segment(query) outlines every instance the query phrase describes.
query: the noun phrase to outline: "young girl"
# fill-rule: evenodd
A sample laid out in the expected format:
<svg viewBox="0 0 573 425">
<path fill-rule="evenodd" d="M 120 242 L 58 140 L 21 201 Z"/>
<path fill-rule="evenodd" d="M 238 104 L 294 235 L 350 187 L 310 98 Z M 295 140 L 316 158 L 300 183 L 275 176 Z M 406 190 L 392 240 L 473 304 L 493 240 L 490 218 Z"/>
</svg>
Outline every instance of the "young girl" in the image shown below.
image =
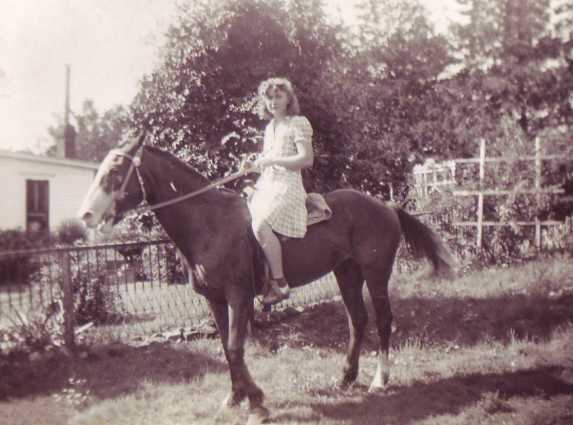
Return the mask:
<svg viewBox="0 0 573 425">
<path fill-rule="evenodd" d="M 307 212 L 305 204 L 306 193 L 302 183 L 301 170 L 313 165 L 313 153 L 311 139 L 313 130 L 308 120 L 299 114 L 299 104 L 290 82 L 282 78 L 272 78 L 262 82 L 258 89 L 258 112 L 261 118 L 271 120 L 265 129 L 262 155 L 255 161 L 247 161 L 244 165 L 245 169 L 261 173 L 249 204 L 252 220 L 253 232 L 264 252 L 270 267 L 272 276 L 268 291 L 263 298 L 263 304 L 273 304 L 289 297 L 289 286 L 284 276 L 281 245 L 274 232 L 293 238 L 303 238 L 306 232 L 307 220 Z"/>
</svg>

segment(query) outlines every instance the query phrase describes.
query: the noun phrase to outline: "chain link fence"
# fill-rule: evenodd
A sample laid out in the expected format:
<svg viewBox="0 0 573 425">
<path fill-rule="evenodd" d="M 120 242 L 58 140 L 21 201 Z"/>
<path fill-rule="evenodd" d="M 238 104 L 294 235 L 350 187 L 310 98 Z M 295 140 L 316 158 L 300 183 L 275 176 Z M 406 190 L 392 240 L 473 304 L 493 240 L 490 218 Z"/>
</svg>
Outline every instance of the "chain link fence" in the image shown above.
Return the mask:
<svg viewBox="0 0 573 425">
<path fill-rule="evenodd" d="M 0 331 L 27 320 L 35 314 L 48 319 L 59 317 L 66 329 L 67 343 L 74 345 L 74 338 L 79 329 L 88 325 L 92 332 L 103 334 L 117 338 L 196 326 L 209 317 L 209 308 L 205 299 L 194 291 L 174 245 L 169 240 L 112 244 L 26 251 L 0 252 Z M 339 293 L 334 276 L 330 274 L 309 285 L 293 289 L 291 297 L 276 308 L 300 307 L 330 299 Z"/>
</svg>

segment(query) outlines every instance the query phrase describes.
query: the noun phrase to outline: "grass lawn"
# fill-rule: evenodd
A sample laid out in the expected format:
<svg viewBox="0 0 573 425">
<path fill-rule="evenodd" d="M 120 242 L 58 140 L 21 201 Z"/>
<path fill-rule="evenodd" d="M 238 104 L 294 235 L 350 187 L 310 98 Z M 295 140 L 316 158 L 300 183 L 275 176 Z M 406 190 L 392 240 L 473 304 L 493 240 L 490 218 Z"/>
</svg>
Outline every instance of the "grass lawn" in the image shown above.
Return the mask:
<svg viewBox="0 0 573 425">
<path fill-rule="evenodd" d="M 573 260 L 564 256 L 530 263 L 509 269 L 490 269 L 470 274 L 453 281 L 424 282 L 401 274 L 392 279 L 394 326 L 391 382 L 384 392 L 369 394 L 367 390 L 375 369 L 376 332 L 371 322 L 364 346 L 358 383 L 345 392 L 335 386 L 341 373 L 347 335 L 346 319 L 341 301 L 324 303 L 304 310 L 279 313 L 262 323 L 247 347 L 247 362 L 254 378 L 265 391 L 271 414 L 270 424 L 441 424 L 529 424 L 573 425 Z M 148 345 L 139 349 L 116 342 L 91 347 L 85 358 L 73 361 L 56 357 L 29 362 L 15 359 L 0 366 L 0 424 L 20 425 L 146 425 L 211 424 L 221 401 L 227 394 L 230 386 L 225 362 L 218 340 L 201 339 L 192 342 Z M 245 423 L 247 410 L 235 418 L 227 418 L 223 423 Z"/>
</svg>

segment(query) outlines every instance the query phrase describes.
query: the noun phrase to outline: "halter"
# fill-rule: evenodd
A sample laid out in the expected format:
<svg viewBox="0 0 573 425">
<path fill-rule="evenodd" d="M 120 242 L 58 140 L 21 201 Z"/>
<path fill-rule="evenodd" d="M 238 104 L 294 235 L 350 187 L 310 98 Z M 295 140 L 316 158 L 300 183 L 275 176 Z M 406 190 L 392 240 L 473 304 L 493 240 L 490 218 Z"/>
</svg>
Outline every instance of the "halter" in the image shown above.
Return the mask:
<svg viewBox="0 0 573 425">
<path fill-rule="evenodd" d="M 214 188 L 232 181 L 243 176 L 249 172 L 248 170 L 243 170 L 225 177 L 218 180 L 193 192 L 182 195 L 175 198 L 152 205 L 145 206 L 134 209 L 132 212 L 139 213 L 156 210 L 167 206 L 175 204 L 201 194 Z M 125 178 L 121 186 L 117 196 L 119 200 L 125 196 L 125 189 L 131 176 L 135 169 L 141 192 L 142 190 L 143 198 L 147 200 L 147 194 L 139 168 L 141 165 L 141 159 L 138 155 L 139 150 L 142 148 L 139 148 L 133 156 L 117 150 L 112 150 L 111 153 L 129 159 L 131 163 Z"/>
<path fill-rule="evenodd" d="M 117 156 L 125 157 L 130 160 L 130 166 L 127 173 L 125 178 L 123 181 L 117 196 L 118 199 L 122 199 L 126 193 L 125 189 L 134 170 L 136 171 L 137 179 L 144 198 L 145 200 L 147 197 L 146 193 L 142 178 L 139 171 L 139 167 L 141 164 L 141 158 L 137 155 L 141 148 L 140 146 L 137 150 L 133 156 L 118 150 L 112 150 L 111 153 Z"/>
</svg>

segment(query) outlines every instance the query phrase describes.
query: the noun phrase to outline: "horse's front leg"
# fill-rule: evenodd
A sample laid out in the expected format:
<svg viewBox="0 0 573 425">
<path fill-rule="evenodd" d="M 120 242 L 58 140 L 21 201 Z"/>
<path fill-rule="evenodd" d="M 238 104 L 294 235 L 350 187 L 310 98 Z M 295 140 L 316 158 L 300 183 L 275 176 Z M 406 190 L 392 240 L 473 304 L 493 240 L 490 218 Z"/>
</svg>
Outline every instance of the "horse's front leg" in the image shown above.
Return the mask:
<svg viewBox="0 0 573 425">
<path fill-rule="evenodd" d="M 246 394 L 237 389 L 237 385 L 234 383 L 237 381 L 235 369 L 231 367 L 229 360 L 228 347 L 229 323 L 229 309 L 226 301 L 208 299 L 209 304 L 215 320 L 223 348 L 229 367 L 231 378 L 231 393 L 225 399 L 222 404 L 221 409 L 218 413 L 217 416 L 223 419 L 229 409 L 233 410 L 235 408 L 239 407 L 240 403 L 246 396 Z"/>
<path fill-rule="evenodd" d="M 227 351 L 227 358 L 231 372 L 231 378 L 233 381 L 233 394 L 242 397 L 247 396 L 249 400 L 249 424 L 254 424 L 261 423 L 269 417 L 269 411 L 263 406 L 264 394 L 262 390 L 256 385 L 249 372 L 244 360 L 244 350 L 247 334 L 248 322 L 251 316 L 252 305 L 253 299 L 241 301 L 231 301 L 229 304 L 229 331 Z"/>
</svg>

